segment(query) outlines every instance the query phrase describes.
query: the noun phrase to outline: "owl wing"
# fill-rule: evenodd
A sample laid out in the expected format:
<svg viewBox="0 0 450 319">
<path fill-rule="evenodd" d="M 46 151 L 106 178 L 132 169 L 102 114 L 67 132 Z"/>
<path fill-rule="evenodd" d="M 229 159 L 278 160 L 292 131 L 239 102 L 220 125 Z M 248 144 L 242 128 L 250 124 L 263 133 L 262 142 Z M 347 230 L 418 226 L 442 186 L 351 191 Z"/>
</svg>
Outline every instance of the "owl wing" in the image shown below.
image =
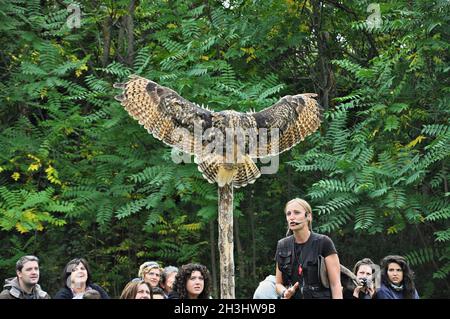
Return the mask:
<svg viewBox="0 0 450 319">
<path fill-rule="evenodd" d="M 253 113 L 249 113 L 255 120 L 258 131 L 258 138 L 257 157 L 272 156 L 276 155 L 290 149 L 314 132 L 319 128 L 321 121 L 321 107 L 315 99 L 316 94 L 308 93 L 291 96 L 286 96 L 282 98 L 275 104 L 259 112 Z M 267 138 L 261 134 L 262 129 L 267 129 Z M 270 134 L 273 130 L 278 132 L 278 137 L 274 134 Z"/>
<path fill-rule="evenodd" d="M 132 117 L 145 127 L 150 134 L 167 144 L 175 147 L 189 154 L 199 154 L 203 143 L 200 135 L 196 138 L 196 134 L 202 134 L 204 131 L 212 126 L 212 112 L 197 105 L 183 98 L 174 91 L 144 78 L 133 75 L 129 81 L 125 83 L 118 83 L 114 84 L 115 88 L 123 89 L 122 94 L 115 97 Z"/>
</svg>

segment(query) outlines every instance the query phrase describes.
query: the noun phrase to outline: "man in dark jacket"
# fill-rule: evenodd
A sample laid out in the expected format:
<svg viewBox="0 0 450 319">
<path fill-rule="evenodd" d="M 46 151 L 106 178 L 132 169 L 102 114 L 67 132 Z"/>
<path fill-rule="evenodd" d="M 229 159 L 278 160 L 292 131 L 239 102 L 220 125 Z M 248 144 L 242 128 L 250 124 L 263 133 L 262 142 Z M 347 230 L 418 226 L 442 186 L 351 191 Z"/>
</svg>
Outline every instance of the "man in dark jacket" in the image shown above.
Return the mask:
<svg viewBox="0 0 450 319">
<path fill-rule="evenodd" d="M 0 299 L 50 299 L 50 296 L 44 291 L 40 287 L 38 283 L 39 279 L 39 259 L 35 256 L 23 256 L 16 262 L 16 277 L 10 278 L 5 280 L 4 290 L 0 294 Z"/>
</svg>

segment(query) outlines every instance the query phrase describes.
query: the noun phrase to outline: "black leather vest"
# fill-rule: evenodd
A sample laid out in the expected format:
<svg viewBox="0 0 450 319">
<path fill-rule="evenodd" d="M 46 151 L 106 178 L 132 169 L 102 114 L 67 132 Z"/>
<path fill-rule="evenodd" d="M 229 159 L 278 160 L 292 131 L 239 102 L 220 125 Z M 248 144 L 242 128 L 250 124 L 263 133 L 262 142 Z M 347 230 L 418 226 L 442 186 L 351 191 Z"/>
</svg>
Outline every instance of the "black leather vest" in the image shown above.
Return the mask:
<svg viewBox="0 0 450 319">
<path fill-rule="evenodd" d="M 302 262 L 303 274 L 302 279 L 299 283 L 299 293 L 296 294 L 297 298 L 318 299 L 327 299 L 331 298 L 331 293 L 330 289 L 325 288 L 321 283 L 319 272 L 319 256 L 321 252 L 323 235 L 312 232 L 308 240 L 303 248 L 303 258 Z M 292 234 L 291 236 L 281 239 L 278 243 L 276 255 L 276 260 L 282 275 L 283 284 L 287 287 L 294 285 L 293 279 L 297 276 L 293 273 L 298 269 L 294 270 L 295 258 L 295 242 L 294 237 Z"/>
</svg>

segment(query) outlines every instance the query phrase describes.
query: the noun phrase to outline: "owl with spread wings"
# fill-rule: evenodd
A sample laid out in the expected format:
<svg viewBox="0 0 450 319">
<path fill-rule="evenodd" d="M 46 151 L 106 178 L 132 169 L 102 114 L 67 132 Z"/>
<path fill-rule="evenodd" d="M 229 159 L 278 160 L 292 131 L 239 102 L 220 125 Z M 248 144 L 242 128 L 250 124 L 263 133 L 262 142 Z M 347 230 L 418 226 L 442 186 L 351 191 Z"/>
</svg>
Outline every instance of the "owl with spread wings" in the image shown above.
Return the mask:
<svg viewBox="0 0 450 319">
<path fill-rule="evenodd" d="M 309 93 L 283 97 L 273 105 L 259 112 L 239 112 L 228 110 L 217 112 L 202 107 L 185 99 L 173 90 L 139 76 L 132 75 L 127 83 L 117 83 L 113 86 L 123 90 L 122 94 L 115 97 L 132 117 L 145 127 L 150 134 L 167 144 L 195 157 L 198 168 L 205 179 L 222 187 L 227 184 L 239 188 L 255 182 L 261 174 L 253 159 L 275 156 L 293 147 L 319 128 L 321 121 L 321 109 L 315 98 L 318 95 Z"/>
</svg>

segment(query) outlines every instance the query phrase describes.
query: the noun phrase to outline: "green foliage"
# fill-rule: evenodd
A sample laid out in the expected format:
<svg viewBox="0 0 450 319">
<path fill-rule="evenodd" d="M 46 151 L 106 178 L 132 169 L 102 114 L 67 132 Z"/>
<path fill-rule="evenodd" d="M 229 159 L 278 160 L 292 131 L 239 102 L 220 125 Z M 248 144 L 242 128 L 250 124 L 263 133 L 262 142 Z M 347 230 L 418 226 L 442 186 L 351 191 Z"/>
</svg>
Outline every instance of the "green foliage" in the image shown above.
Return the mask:
<svg viewBox="0 0 450 319">
<path fill-rule="evenodd" d="M 194 163 L 177 165 L 171 161 L 170 149 L 148 134 L 112 97 L 118 93 L 111 85 L 135 73 L 177 90 L 183 97 L 216 110 L 258 111 L 276 102 L 282 95 L 312 92 L 330 96 L 321 129 L 281 158 L 278 174 L 262 176 L 255 184 L 235 192 L 235 231 L 237 297 L 251 297 L 257 283 L 274 270 L 273 255 L 277 240 L 285 234 L 284 203 L 295 196 L 308 198 L 314 209 L 314 230 L 328 233 L 335 242 L 342 260 L 351 268 L 353 262 L 366 256 L 376 260 L 391 252 L 405 255 L 419 274 L 416 280 L 421 297 L 448 297 L 450 272 L 448 162 L 450 150 L 448 64 L 449 1 L 387 1 L 381 4 L 382 25 L 372 29 L 366 24 L 368 1 L 349 1 L 339 5 L 330 2 L 316 10 L 312 2 L 268 0 L 262 7 L 258 1 L 233 2 L 228 8 L 219 1 L 194 2 L 170 1 L 138 1 L 133 16 L 133 30 L 128 30 L 129 1 L 79 1 L 82 13 L 81 28 L 69 29 L 67 5 L 72 1 L 0 1 L 2 52 L 0 62 L 0 207 L 0 278 L 10 277 L 16 258 L 33 252 L 41 257 L 43 286 L 53 293 L 59 288 L 58 275 L 69 258 L 83 256 L 92 262 L 95 280 L 117 298 L 128 280 L 136 276 L 139 264 L 152 258 L 167 266 L 196 261 L 211 267 L 217 239 L 217 188 L 203 180 Z M 314 24 L 318 14 L 322 23 Z"/>
<path fill-rule="evenodd" d="M 43 191 L 36 193 L 24 190 L 10 191 L 5 187 L 0 187 L 0 197 L 2 200 L 0 204 L 1 213 L 2 217 L 0 227 L 4 230 L 8 231 L 15 228 L 21 233 L 26 233 L 33 229 L 42 230 L 44 227 L 43 223 L 56 226 L 62 226 L 66 223 L 64 219 L 54 217 L 49 213 L 65 213 L 70 212 L 73 208 L 73 204 L 66 202 L 61 202 L 52 198 L 54 190 L 50 187 Z"/>
<path fill-rule="evenodd" d="M 439 229 L 433 232 L 434 240 L 423 239 L 419 249 L 415 242 L 402 244 L 402 249 L 415 266 L 433 262 L 434 276 L 441 279 L 448 271 L 448 254 L 431 253 L 449 245 L 448 226 L 449 222 L 447 188 L 448 173 L 446 163 L 449 159 L 448 116 L 448 88 L 438 82 L 445 77 L 442 58 L 443 49 L 439 31 L 432 36 L 417 24 L 427 16 L 428 5 L 421 3 L 414 12 L 403 12 L 397 16 L 394 11 L 383 18 L 383 28 L 375 33 L 383 43 L 380 32 L 395 31 L 399 45 L 385 42 L 384 52 L 364 66 L 353 59 L 347 58 L 333 61 L 338 71 L 356 78 L 356 85 L 345 96 L 334 99 L 338 103 L 335 108 L 326 112 L 327 126 L 317 145 L 289 163 L 294 168 L 301 173 L 316 172 L 320 178 L 309 189 L 308 196 L 317 204 L 316 209 L 319 215 L 319 231 L 331 232 L 351 230 L 373 234 L 384 232 L 392 237 L 409 229 L 414 224 L 420 233 L 430 233 L 428 228 Z M 402 15 L 414 16 L 413 20 L 400 19 Z M 355 24 L 356 30 L 362 28 Z M 436 262 L 439 257 L 443 262 Z"/>
</svg>

